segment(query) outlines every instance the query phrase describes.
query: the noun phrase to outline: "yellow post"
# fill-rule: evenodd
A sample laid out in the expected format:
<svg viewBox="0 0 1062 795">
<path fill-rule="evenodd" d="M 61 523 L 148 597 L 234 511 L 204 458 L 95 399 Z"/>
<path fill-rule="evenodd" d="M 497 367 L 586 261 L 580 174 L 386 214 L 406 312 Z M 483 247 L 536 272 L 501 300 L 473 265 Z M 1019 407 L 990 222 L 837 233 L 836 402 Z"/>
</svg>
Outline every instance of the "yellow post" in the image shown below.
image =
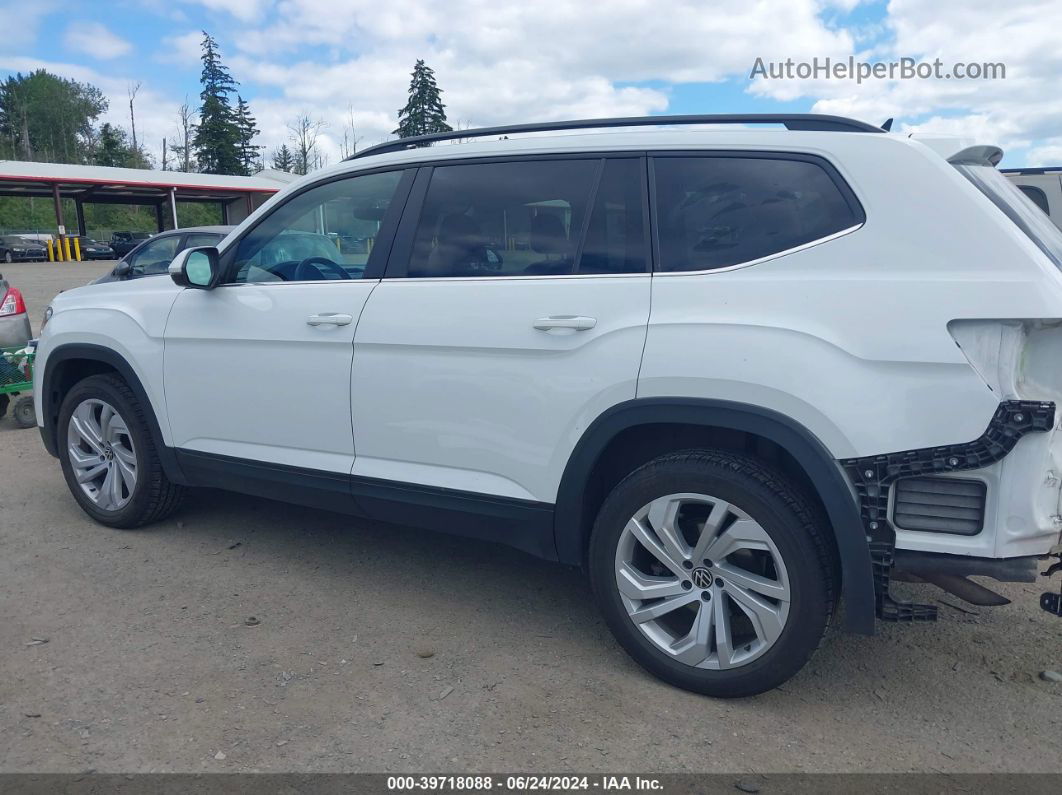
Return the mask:
<svg viewBox="0 0 1062 795">
<path fill-rule="evenodd" d="M 64 236 L 63 240 L 64 244 L 65 252 L 64 250 L 65 257 L 65 261 L 71 261 L 71 255 L 70 242 L 69 238 Z"/>
<path fill-rule="evenodd" d="M 48 261 L 51 262 L 55 261 L 54 257 L 53 250 L 52 240 L 50 238 L 46 241 Z"/>
<path fill-rule="evenodd" d="M 79 238 L 74 238 L 74 253 L 76 261 L 81 262 L 82 260 L 80 249 L 80 245 Z"/>
</svg>

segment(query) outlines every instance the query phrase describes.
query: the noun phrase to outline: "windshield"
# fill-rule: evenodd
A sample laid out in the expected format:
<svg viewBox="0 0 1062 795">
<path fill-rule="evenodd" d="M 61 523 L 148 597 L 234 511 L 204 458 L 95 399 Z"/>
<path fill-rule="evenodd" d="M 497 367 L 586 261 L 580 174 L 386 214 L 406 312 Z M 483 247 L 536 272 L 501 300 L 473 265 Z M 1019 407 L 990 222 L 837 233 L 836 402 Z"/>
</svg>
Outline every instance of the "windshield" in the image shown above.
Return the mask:
<svg viewBox="0 0 1062 795">
<path fill-rule="evenodd" d="M 993 166 L 956 165 L 957 169 L 1011 219 L 1044 253 L 1056 267 L 1062 269 L 1062 232 L 1041 209 L 1008 179 Z"/>
</svg>

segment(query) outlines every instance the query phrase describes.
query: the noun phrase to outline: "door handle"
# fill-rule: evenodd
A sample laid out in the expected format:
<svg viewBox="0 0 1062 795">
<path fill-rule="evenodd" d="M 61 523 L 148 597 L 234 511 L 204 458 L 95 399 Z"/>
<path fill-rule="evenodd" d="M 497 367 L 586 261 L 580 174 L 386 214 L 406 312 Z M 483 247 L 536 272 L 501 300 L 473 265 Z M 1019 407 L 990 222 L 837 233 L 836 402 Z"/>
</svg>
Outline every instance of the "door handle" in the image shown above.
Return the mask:
<svg viewBox="0 0 1062 795">
<path fill-rule="evenodd" d="M 596 326 L 596 319 L 588 316 L 562 315 L 556 315 L 537 319 L 532 326 L 537 330 L 548 331 L 556 329 L 571 329 L 576 331 L 589 330 Z"/>
<path fill-rule="evenodd" d="M 353 320 L 353 316 L 349 314 L 335 313 L 321 313 L 310 315 L 307 319 L 307 324 L 311 326 L 331 325 L 340 326 L 344 326 L 350 324 Z"/>
</svg>

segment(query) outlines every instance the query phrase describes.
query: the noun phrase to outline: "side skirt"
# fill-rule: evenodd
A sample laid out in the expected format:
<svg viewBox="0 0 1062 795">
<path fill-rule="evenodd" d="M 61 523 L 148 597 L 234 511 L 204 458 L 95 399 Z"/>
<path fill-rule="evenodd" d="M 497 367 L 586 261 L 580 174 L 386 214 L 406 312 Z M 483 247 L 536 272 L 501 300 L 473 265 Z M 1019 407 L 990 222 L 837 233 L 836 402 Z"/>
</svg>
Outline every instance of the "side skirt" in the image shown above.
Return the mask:
<svg viewBox="0 0 1062 795">
<path fill-rule="evenodd" d="M 440 532 L 505 544 L 547 560 L 557 560 L 553 534 L 554 506 L 550 504 L 387 480 L 361 477 L 206 453 L 176 449 L 174 453 L 190 485 L 217 488 L 395 524 L 419 527 Z"/>
</svg>

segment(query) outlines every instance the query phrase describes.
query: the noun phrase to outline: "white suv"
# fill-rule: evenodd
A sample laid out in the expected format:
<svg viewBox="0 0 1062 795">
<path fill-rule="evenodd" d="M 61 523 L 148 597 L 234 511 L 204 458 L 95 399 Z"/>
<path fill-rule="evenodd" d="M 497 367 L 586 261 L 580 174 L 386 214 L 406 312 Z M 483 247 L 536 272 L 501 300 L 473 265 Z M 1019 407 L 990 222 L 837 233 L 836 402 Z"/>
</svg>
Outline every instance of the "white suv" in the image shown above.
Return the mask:
<svg viewBox="0 0 1062 795">
<path fill-rule="evenodd" d="M 741 696 L 777 686 L 806 664 L 843 597 L 846 629 L 871 634 L 876 620 L 932 620 L 936 609 L 893 599 L 889 580 L 918 578 L 982 605 L 1006 601 L 967 575 L 1032 582 L 1037 562 L 1059 543 L 1062 446 L 1054 408 L 1062 389 L 1062 235 L 997 169 L 999 149 L 936 141 L 928 145 L 843 118 L 805 115 L 636 118 L 471 130 L 379 145 L 283 190 L 214 248 L 187 249 L 170 266 L 171 280 L 146 279 L 72 290 L 56 297 L 38 347 L 36 397 L 43 438 L 82 509 L 101 523 L 126 529 L 159 520 L 177 506 L 185 486 L 210 486 L 506 543 L 537 556 L 587 568 L 600 608 L 620 644 L 642 665 L 668 682 L 713 696 Z M 652 125 L 671 129 L 514 138 L 429 147 L 426 142 L 569 129 Z M 1043 607 L 1060 613 L 1057 594 L 1047 593 Z"/>
</svg>

